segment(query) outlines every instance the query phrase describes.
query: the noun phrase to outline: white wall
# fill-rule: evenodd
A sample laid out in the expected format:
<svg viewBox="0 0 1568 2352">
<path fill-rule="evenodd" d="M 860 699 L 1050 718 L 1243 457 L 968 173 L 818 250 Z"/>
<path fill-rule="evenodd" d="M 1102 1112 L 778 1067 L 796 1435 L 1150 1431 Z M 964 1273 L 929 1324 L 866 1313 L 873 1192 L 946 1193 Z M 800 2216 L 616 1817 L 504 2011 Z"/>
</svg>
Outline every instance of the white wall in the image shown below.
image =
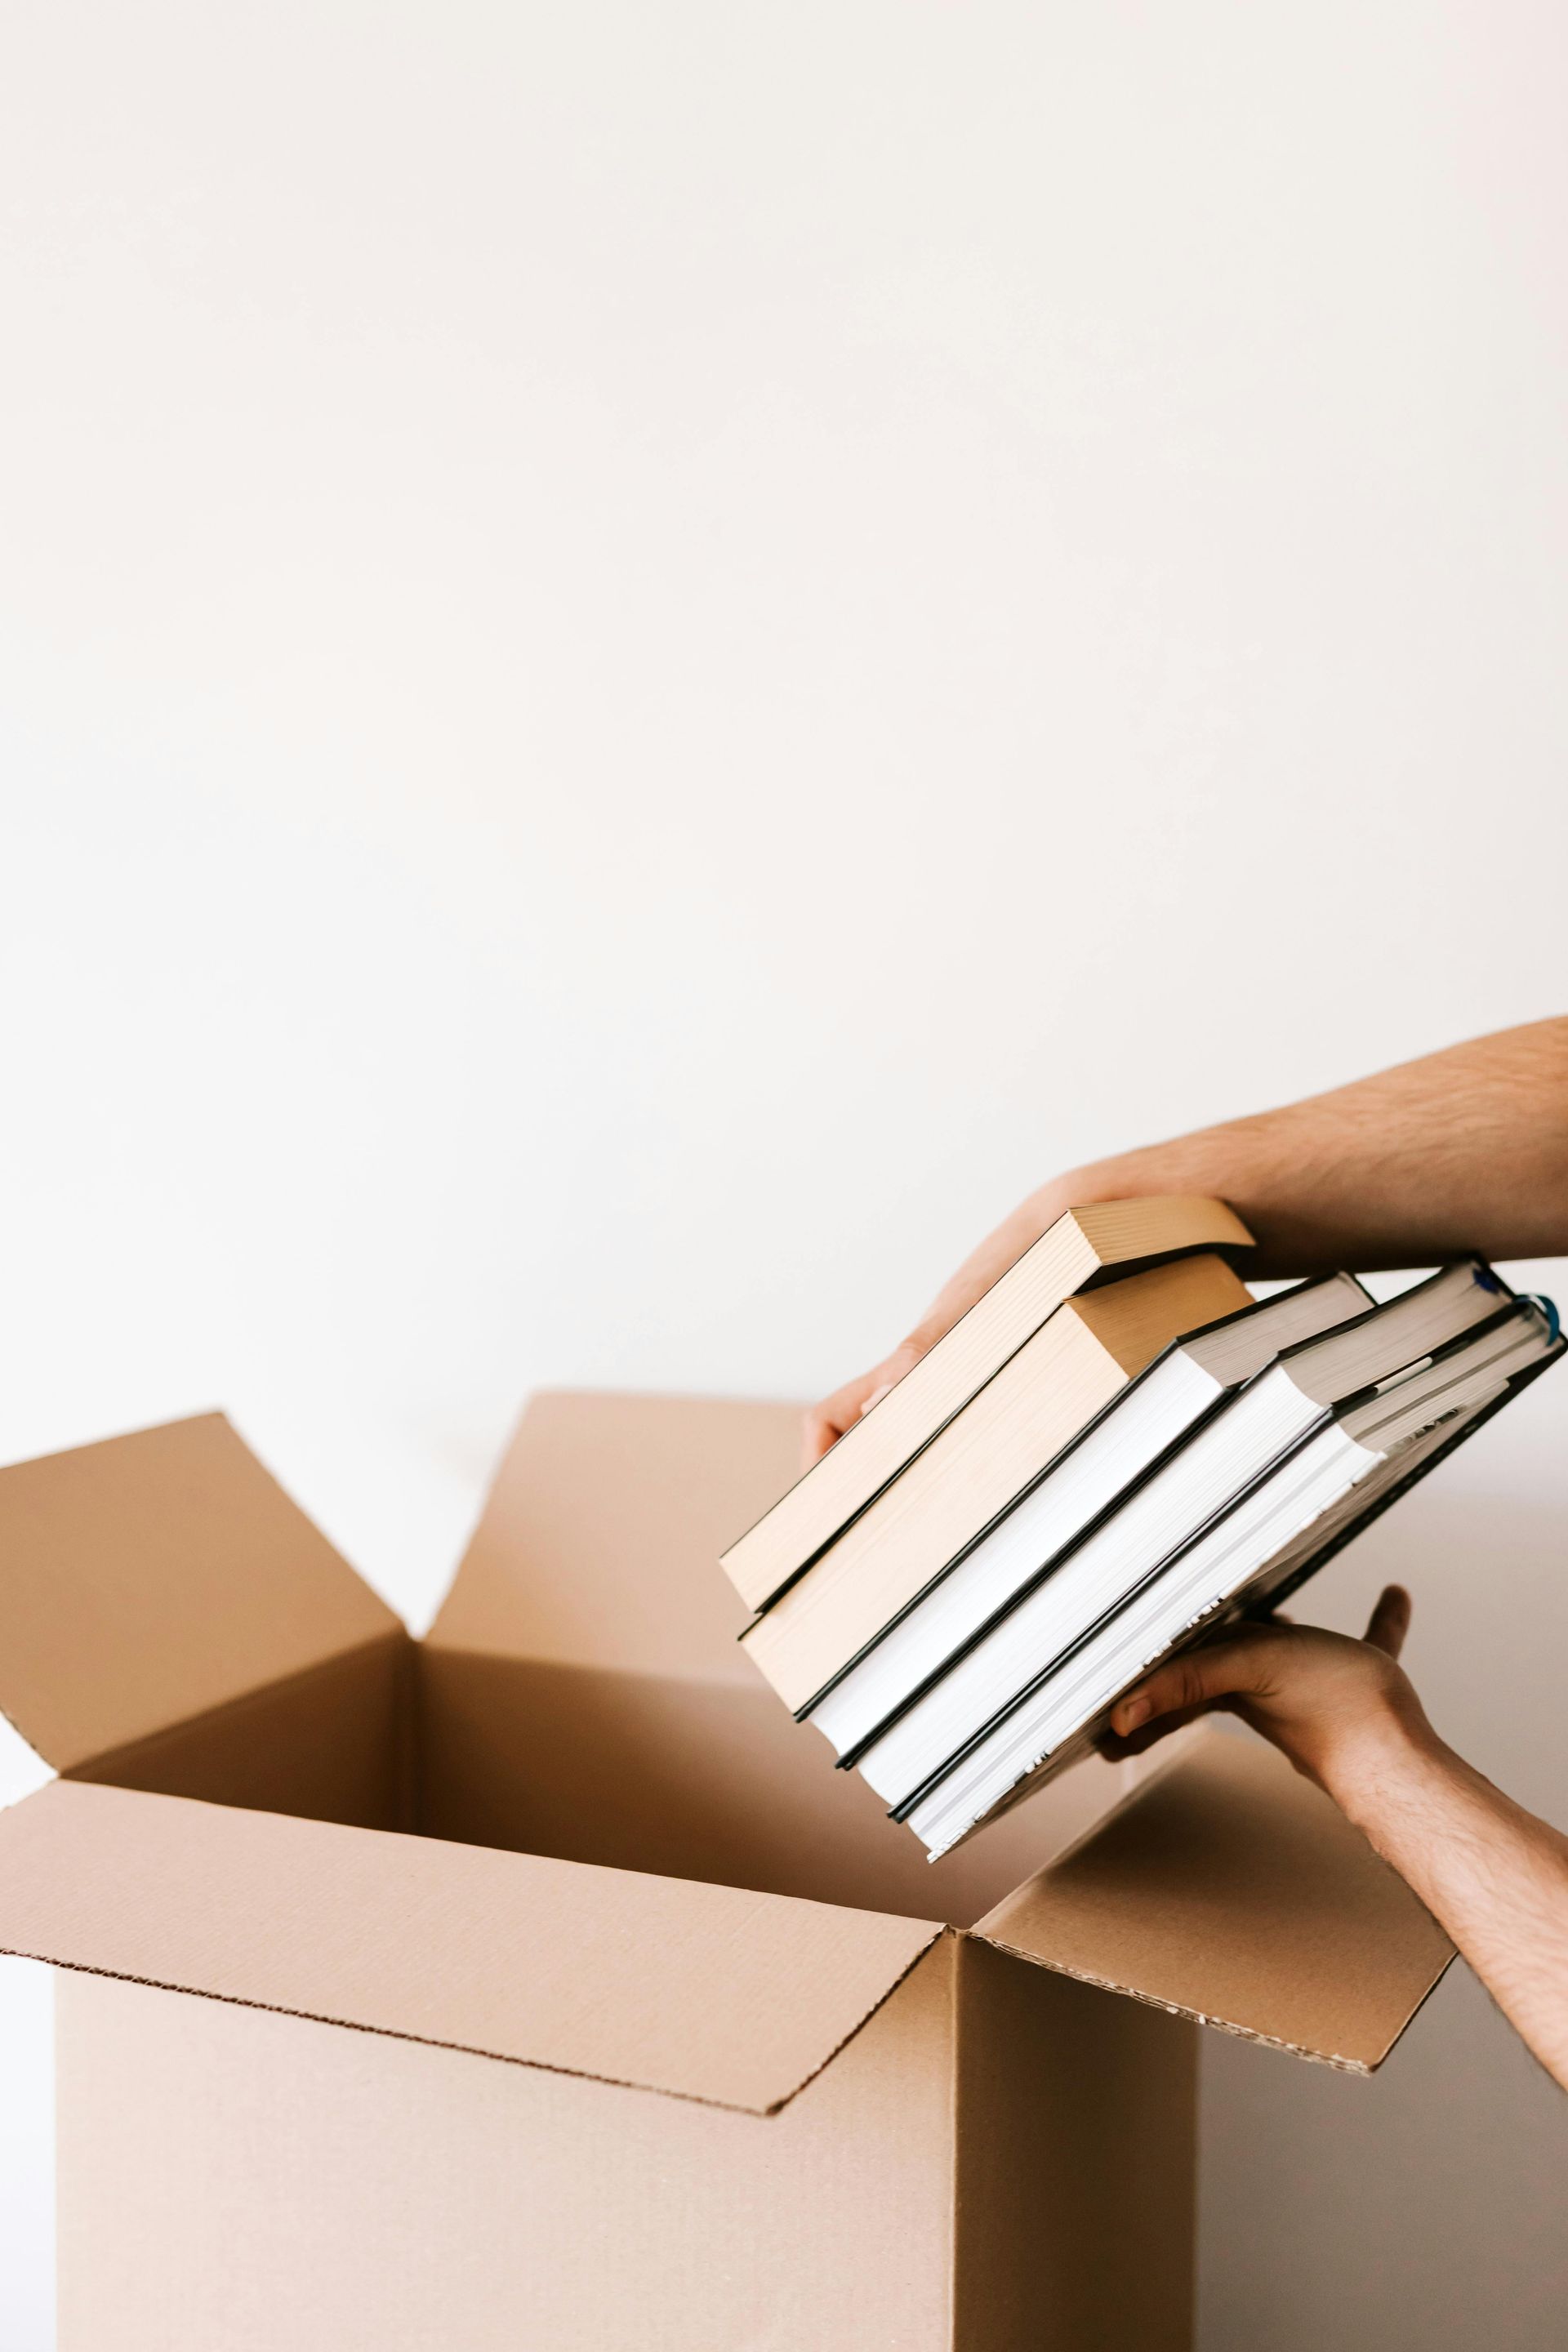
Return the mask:
<svg viewBox="0 0 1568 2352">
<path fill-rule="evenodd" d="M 357 1561 L 419 1620 L 434 1604 L 516 1400 L 542 1380 L 804 1394 L 879 1354 L 977 1233 L 1051 1168 L 1563 1006 L 1565 560 L 1563 19 L 1544 4 L 1064 6 L 837 0 L 211 8 L 17 0 L 0 28 L 0 869 L 5 1220 L 0 1452 L 16 1456 L 219 1400 Z M 1568 2121 L 1479 2001 L 1456 1984 L 1372 2086 L 1215 2045 L 1208 2067 L 1207 2348 L 1551 2344 Z M 1568 1811 L 1555 1664 L 1564 1639 L 1563 1403 L 1552 1382 L 1322 1582 L 1322 1611 L 1345 1620 L 1389 1560 L 1418 1587 L 1415 1664 L 1445 1722 L 1528 1799 Z M 0 2352 L 45 2344 L 37 1989 L 14 1965 L 1 2084 Z"/>
</svg>

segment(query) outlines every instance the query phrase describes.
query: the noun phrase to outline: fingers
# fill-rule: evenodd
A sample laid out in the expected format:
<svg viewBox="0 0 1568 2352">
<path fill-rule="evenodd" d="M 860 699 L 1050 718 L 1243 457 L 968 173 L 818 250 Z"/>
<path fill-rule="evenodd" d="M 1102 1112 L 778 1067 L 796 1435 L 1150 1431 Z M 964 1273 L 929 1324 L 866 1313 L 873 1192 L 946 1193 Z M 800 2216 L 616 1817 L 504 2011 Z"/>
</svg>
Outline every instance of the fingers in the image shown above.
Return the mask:
<svg viewBox="0 0 1568 2352">
<path fill-rule="evenodd" d="M 1097 1744 L 1100 1751 L 1109 1761 L 1121 1761 L 1141 1756 L 1156 1744 L 1211 1710 L 1207 1705 L 1195 1705 L 1153 1717 L 1125 1738 L 1109 1728 L 1100 1735 Z M 1229 1703 L 1222 1699 L 1215 1704 L 1222 1709 Z"/>
<path fill-rule="evenodd" d="M 879 1367 L 871 1373 L 861 1375 L 808 1411 L 803 1421 L 802 1469 L 809 1469 L 888 1390 L 891 1383 L 886 1377 L 887 1367 Z"/>
<path fill-rule="evenodd" d="M 802 1469 L 810 1469 L 858 1419 L 871 1411 L 918 1360 L 921 1350 L 913 1341 L 907 1341 L 879 1366 L 850 1381 L 819 1403 L 808 1409 L 804 1418 L 802 1436 Z"/>
<path fill-rule="evenodd" d="M 842 1433 L 842 1427 L 837 1418 L 837 1399 L 830 1399 L 807 1410 L 803 1418 L 802 1431 L 801 1466 L 803 1471 L 809 1469 L 828 1452 Z"/>
<path fill-rule="evenodd" d="M 1411 1622 L 1412 1603 L 1408 1591 L 1397 1585 L 1390 1585 L 1384 1589 L 1372 1613 L 1365 1637 L 1367 1643 L 1394 1659 L 1398 1658 Z"/>
<path fill-rule="evenodd" d="M 1259 1692 L 1269 1685 L 1268 1635 L 1259 1631 L 1194 1650 L 1161 1667 L 1145 1683 L 1118 1702 L 1112 1711 L 1109 1728 L 1120 1738 L 1128 1738 L 1154 1718 L 1182 1711 L 1200 1711 L 1237 1692 Z"/>
</svg>

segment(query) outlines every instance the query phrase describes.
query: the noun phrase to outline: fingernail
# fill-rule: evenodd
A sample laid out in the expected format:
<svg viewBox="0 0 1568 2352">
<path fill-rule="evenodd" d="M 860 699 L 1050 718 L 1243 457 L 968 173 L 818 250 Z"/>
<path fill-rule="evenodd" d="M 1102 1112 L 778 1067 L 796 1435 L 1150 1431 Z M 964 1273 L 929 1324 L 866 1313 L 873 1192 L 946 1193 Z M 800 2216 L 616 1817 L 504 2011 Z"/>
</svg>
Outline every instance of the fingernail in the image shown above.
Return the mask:
<svg viewBox="0 0 1568 2352">
<path fill-rule="evenodd" d="M 1119 1710 L 1121 1731 L 1130 1733 L 1142 1725 L 1150 1717 L 1152 1711 L 1152 1700 L 1146 1696 L 1139 1696 L 1129 1701 Z"/>
</svg>

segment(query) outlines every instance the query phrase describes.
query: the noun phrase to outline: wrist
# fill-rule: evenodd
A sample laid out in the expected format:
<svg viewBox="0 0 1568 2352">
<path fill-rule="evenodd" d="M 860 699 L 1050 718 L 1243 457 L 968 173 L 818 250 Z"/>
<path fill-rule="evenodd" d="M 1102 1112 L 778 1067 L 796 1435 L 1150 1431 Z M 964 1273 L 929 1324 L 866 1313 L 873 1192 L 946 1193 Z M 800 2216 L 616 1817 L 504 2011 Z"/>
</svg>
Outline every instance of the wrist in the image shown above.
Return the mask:
<svg viewBox="0 0 1568 2352">
<path fill-rule="evenodd" d="M 1391 1705 L 1378 1707 L 1365 1721 L 1338 1738 L 1321 1762 L 1318 1776 L 1327 1792 L 1358 1828 L 1376 1843 L 1375 1830 L 1392 1808 L 1402 1803 L 1448 1754 L 1422 1713 Z"/>
<path fill-rule="evenodd" d="M 1070 1209 L 1128 1197 L 1130 1187 L 1120 1172 L 1120 1163 L 1113 1159 L 1076 1167 L 1052 1178 L 1031 1196 L 1026 1206 L 1037 1216 L 1041 1233 Z"/>
</svg>

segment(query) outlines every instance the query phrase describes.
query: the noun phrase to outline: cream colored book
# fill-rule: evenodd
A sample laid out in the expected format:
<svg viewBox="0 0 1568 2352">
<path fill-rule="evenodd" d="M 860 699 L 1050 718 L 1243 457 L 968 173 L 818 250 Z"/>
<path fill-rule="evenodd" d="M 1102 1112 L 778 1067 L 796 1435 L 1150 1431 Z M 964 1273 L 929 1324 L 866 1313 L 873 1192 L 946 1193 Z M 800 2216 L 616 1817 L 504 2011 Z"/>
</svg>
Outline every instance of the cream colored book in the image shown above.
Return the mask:
<svg viewBox="0 0 1568 2352">
<path fill-rule="evenodd" d="M 1221 1201 L 1173 1195 L 1088 1205 L 1068 1210 L 894 1387 L 723 1554 L 721 1562 L 749 1607 L 762 1610 L 873 1501 L 1070 1297 L 1110 1273 L 1203 1250 L 1246 1247 L 1252 1238 L 1234 1212 Z"/>
<path fill-rule="evenodd" d="M 1172 1340 L 1250 1305 L 1250 1294 L 1222 1258 L 1205 1254 L 1164 1264 L 1064 1302 L 905 1470 L 742 1638 L 751 1657 L 793 1710 L 801 1711 L 1043 1472 L 1062 1447 Z"/>
</svg>

